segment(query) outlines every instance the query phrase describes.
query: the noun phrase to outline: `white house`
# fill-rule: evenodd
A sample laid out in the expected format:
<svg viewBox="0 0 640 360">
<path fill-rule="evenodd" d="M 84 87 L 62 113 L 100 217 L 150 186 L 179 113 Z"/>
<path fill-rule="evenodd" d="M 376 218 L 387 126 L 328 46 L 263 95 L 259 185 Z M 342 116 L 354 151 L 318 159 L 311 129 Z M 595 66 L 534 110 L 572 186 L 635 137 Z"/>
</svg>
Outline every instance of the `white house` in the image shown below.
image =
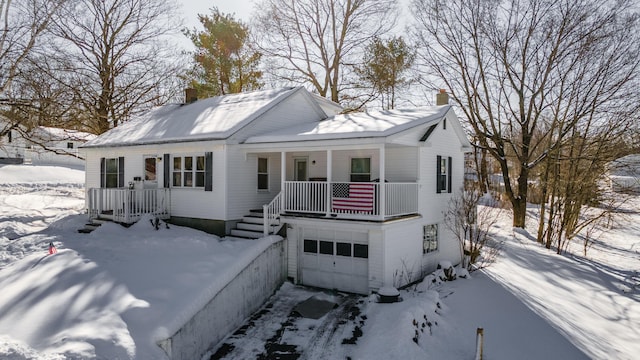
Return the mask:
<svg viewBox="0 0 640 360">
<path fill-rule="evenodd" d="M 24 163 L 40 165 L 67 165 L 84 166 L 84 161 L 79 153 L 79 146 L 96 137 L 94 134 L 73 130 L 52 127 L 38 126 L 30 131 L 14 129 L 9 129 L 0 141 L 0 162 L 13 163 Z"/>
<path fill-rule="evenodd" d="M 337 115 L 341 107 L 297 87 L 236 94 L 161 107 L 116 128 L 83 145 L 86 161 L 87 207 L 91 218 L 106 218 L 125 223 L 134 222 L 144 214 L 152 214 L 175 223 L 200 228 L 213 233 L 253 238 L 279 231 L 287 240 L 287 275 L 297 283 L 359 293 L 368 293 L 386 285 L 402 286 L 433 270 L 441 259 L 457 263 L 460 259 L 459 244 L 443 223 L 443 212 L 449 200 L 463 185 L 464 152 L 470 151 L 470 145 L 450 105 L 402 110 L 378 111 Z"/>
<path fill-rule="evenodd" d="M 640 154 L 631 154 L 615 160 L 608 164 L 608 172 L 607 177 L 612 190 L 616 192 L 631 193 L 640 193 Z"/>
</svg>

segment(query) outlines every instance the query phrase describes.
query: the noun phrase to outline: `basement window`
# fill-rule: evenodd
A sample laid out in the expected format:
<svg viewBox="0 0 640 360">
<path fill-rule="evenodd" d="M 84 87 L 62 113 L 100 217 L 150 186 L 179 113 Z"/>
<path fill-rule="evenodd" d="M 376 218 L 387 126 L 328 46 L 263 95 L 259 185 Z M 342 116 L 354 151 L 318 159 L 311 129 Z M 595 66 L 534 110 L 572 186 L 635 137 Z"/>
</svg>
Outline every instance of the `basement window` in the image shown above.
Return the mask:
<svg viewBox="0 0 640 360">
<path fill-rule="evenodd" d="M 429 225 L 425 225 L 423 229 L 423 254 L 426 254 L 434 252 L 438 250 L 438 228 L 437 224 L 431 224 Z"/>
</svg>

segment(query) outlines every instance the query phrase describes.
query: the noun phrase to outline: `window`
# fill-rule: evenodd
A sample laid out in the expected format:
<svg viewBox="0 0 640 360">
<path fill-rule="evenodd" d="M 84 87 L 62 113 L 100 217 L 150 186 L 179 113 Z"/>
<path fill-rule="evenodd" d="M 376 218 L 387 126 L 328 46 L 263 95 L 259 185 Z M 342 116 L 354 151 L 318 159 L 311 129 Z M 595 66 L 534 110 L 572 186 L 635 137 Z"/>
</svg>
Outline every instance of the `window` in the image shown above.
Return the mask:
<svg viewBox="0 0 640 360">
<path fill-rule="evenodd" d="M 124 173 L 123 175 L 124 167 L 124 158 L 101 158 L 101 186 L 105 188 L 116 188 L 124 186 Z"/>
<path fill-rule="evenodd" d="M 305 239 L 304 242 L 303 249 L 304 247 L 304 252 L 309 253 L 314 253 L 314 254 L 318 252 L 318 241 L 316 240 L 309 240 Z"/>
<path fill-rule="evenodd" d="M 105 159 L 105 188 L 118 188 L 118 161 L 114 157 L 109 159 Z"/>
<path fill-rule="evenodd" d="M 186 156 L 182 157 L 173 157 L 173 187 L 205 187 L 205 156 Z"/>
<path fill-rule="evenodd" d="M 370 158 L 351 158 L 351 173 L 350 182 L 366 182 L 370 181 L 371 172 L 370 163 Z"/>
<path fill-rule="evenodd" d="M 67 148 L 69 149 L 73 149 L 74 147 L 74 143 L 72 142 L 67 142 Z"/>
<path fill-rule="evenodd" d="M 148 157 L 144 159 L 145 166 L 144 173 L 145 173 L 144 178 L 145 181 L 156 181 L 156 158 L 154 157 Z"/>
<path fill-rule="evenodd" d="M 257 189 L 260 190 L 269 190 L 269 185 L 268 162 L 268 158 L 258 158 L 257 181 L 258 186 Z"/>
<path fill-rule="evenodd" d="M 191 157 L 184 157 L 184 159 L 183 184 L 184 187 L 193 187 L 193 158 Z"/>
<path fill-rule="evenodd" d="M 438 250 L 438 229 L 437 224 L 432 224 L 424 226 L 423 231 L 423 254 L 431 253 Z"/>
<path fill-rule="evenodd" d="M 452 193 L 452 158 L 438 155 L 436 163 L 437 168 L 436 177 L 437 193 L 441 193 L 445 192 Z"/>
<path fill-rule="evenodd" d="M 353 244 L 353 257 L 356 258 L 368 258 L 368 245 L 364 244 Z"/>
<path fill-rule="evenodd" d="M 333 255 L 333 242 L 327 241 L 320 241 L 319 244 L 320 242 L 319 252 L 320 254 Z"/>
<path fill-rule="evenodd" d="M 197 187 L 204 187 L 205 171 L 205 157 L 203 156 L 197 156 L 196 158 L 195 185 Z"/>
<path fill-rule="evenodd" d="M 336 255 L 350 257 L 351 255 L 351 243 L 336 242 Z"/>
<path fill-rule="evenodd" d="M 173 160 L 173 185 L 174 187 L 178 187 L 182 186 L 182 158 L 176 156 Z"/>
</svg>

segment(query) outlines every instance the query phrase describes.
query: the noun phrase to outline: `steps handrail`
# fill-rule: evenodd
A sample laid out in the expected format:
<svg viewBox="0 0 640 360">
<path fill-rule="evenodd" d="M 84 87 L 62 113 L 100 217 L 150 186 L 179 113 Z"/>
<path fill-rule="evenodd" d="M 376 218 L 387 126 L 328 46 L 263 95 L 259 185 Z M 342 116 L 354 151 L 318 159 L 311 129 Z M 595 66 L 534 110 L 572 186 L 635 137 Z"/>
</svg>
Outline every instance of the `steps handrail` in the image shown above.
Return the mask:
<svg viewBox="0 0 640 360">
<path fill-rule="evenodd" d="M 263 232 L 264 236 L 268 236 L 272 225 L 272 222 L 278 218 L 283 209 L 282 205 L 283 191 L 280 191 L 273 199 L 269 204 L 263 205 L 263 218 L 264 228 Z"/>
</svg>

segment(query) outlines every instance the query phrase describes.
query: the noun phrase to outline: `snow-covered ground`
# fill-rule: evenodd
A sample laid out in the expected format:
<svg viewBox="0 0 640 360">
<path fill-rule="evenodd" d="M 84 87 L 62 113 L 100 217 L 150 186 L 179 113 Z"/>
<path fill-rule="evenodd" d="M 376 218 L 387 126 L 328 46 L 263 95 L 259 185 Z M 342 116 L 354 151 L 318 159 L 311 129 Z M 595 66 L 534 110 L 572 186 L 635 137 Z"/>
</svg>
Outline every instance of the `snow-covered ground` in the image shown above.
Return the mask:
<svg viewBox="0 0 640 360">
<path fill-rule="evenodd" d="M 429 277 L 424 282 L 401 292 L 402 302 L 391 304 L 376 303 L 373 298 L 324 293 L 286 283 L 244 327 L 225 341 L 230 347 L 243 348 L 241 352 L 230 350 L 224 358 L 235 359 L 252 358 L 267 354 L 265 345 L 284 344 L 307 359 L 377 359 L 400 358 L 443 359 L 473 358 L 476 328 L 485 328 L 485 355 L 491 359 L 612 359 L 633 359 L 640 355 L 640 286 L 638 273 L 640 262 L 640 198 L 628 203 L 628 214 L 612 228 L 600 233 L 585 258 L 580 244 L 573 244 L 569 256 L 560 256 L 537 245 L 525 231 L 513 231 L 506 216 L 494 228 L 496 237 L 504 242 L 500 258 L 483 272 L 473 272 L 470 278 L 434 284 Z M 66 359 L 71 358 L 128 359 L 161 359 L 165 356 L 153 342 L 175 330 L 229 278 L 275 239 L 252 241 L 216 237 L 195 230 L 173 226 L 155 231 L 146 220 L 127 229 L 110 223 L 87 235 L 76 233 L 87 218 L 82 213 L 84 172 L 72 169 L 22 165 L 0 167 L 0 343 L 0 359 Z M 291 308 L 312 295 L 334 300 L 339 306 L 320 319 L 308 319 L 293 315 Z M 59 253 L 48 256 L 48 243 L 55 243 Z"/>
</svg>

